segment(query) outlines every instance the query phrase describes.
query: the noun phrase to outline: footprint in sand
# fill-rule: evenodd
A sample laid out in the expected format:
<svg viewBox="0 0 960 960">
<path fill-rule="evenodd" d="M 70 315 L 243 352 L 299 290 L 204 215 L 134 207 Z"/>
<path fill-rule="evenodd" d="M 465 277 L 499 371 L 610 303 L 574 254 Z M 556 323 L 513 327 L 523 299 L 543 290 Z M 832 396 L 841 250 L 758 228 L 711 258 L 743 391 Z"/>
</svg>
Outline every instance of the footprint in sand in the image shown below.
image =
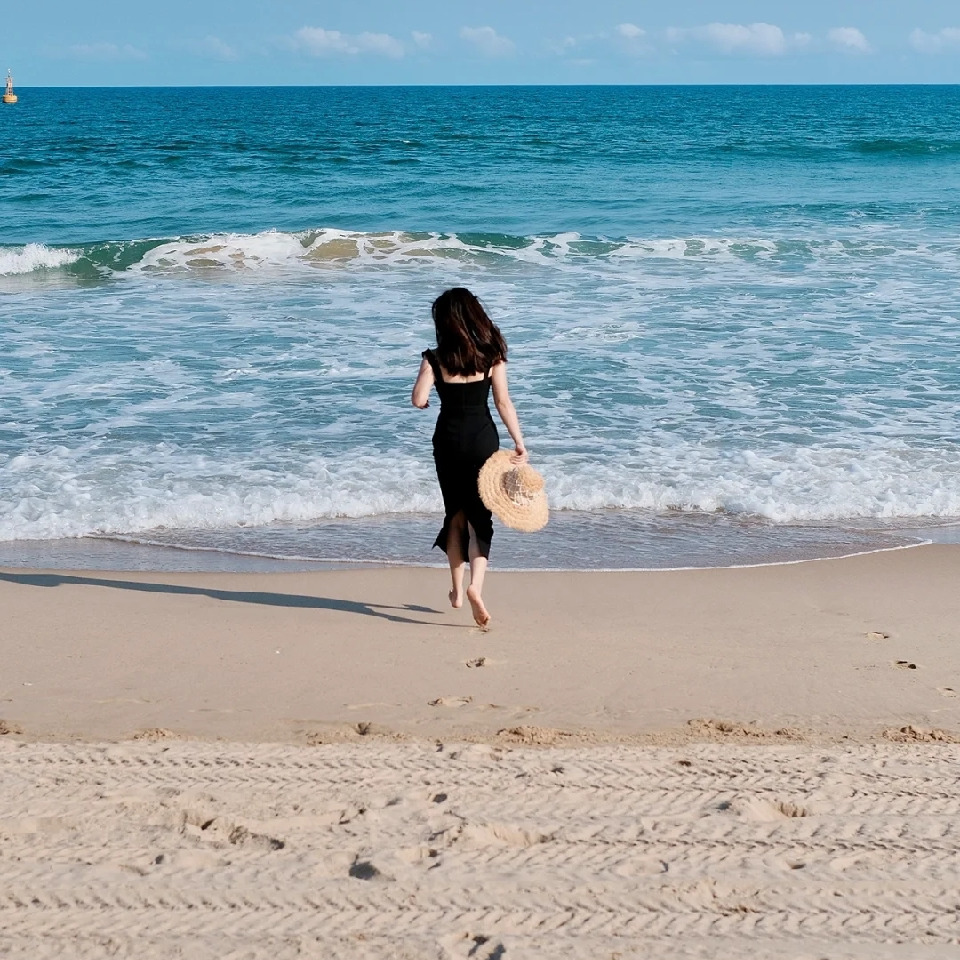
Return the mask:
<svg viewBox="0 0 960 960">
<path fill-rule="evenodd" d="M 873 641 L 880 641 L 890 639 L 890 635 L 886 633 L 878 631 L 871 631 L 866 633 L 866 639 Z"/>
<path fill-rule="evenodd" d="M 460 707 L 472 703 L 473 699 L 471 696 L 442 696 L 428 702 L 428 705 L 436 707 Z"/>
<path fill-rule="evenodd" d="M 370 860 L 361 859 L 357 857 L 348 869 L 348 876 L 354 879 L 365 881 L 393 881 L 395 878 L 379 868 Z"/>
<path fill-rule="evenodd" d="M 914 670 L 918 669 L 917 665 L 916 663 L 904 660 L 896 660 L 893 665 L 900 669 L 910 670 Z"/>
<path fill-rule="evenodd" d="M 172 739 L 183 739 L 176 733 L 166 728 L 155 727 L 151 728 L 142 729 L 133 734 L 131 739 L 135 741 L 158 741 Z"/>
<path fill-rule="evenodd" d="M 500 960 L 507 957 L 506 947 L 500 940 L 479 934 L 463 933 L 449 936 L 440 941 L 446 955 L 453 960 L 467 960 Z"/>
<path fill-rule="evenodd" d="M 483 656 L 481 656 L 464 662 L 468 668 L 479 668 L 485 666 L 486 662 L 486 658 Z"/>
<path fill-rule="evenodd" d="M 950 687 L 940 687 L 936 689 L 938 693 L 947 698 L 958 698 L 958 693 L 954 688 Z"/>
</svg>

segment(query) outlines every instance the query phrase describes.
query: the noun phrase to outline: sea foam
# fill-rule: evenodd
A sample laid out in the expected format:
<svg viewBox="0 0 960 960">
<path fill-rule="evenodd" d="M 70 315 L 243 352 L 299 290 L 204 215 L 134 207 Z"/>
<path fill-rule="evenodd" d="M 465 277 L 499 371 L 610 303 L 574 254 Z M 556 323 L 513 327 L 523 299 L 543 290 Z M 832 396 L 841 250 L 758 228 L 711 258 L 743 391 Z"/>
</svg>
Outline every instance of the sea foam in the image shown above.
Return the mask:
<svg viewBox="0 0 960 960">
<path fill-rule="evenodd" d="M 607 264 L 618 269 L 631 262 L 679 260 L 709 264 L 767 262 L 775 264 L 846 263 L 850 266 L 883 258 L 917 257 L 929 261 L 956 259 L 960 244 L 948 241 L 932 244 L 908 237 L 872 236 L 868 229 L 861 229 L 847 237 L 811 237 L 798 232 L 775 235 L 644 237 L 602 237 L 573 232 L 539 235 L 475 234 L 393 231 L 365 232 L 323 227 L 295 232 L 269 230 L 254 234 L 232 233 L 92 245 L 82 253 L 94 262 L 111 268 L 127 247 L 144 251 L 123 269 L 158 274 L 269 271 L 313 267 L 449 263 L 491 268 L 500 263 L 539 264 L 561 268 Z"/>
<path fill-rule="evenodd" d="M 168 528 L 217 530 L 338 518 L 367 518 L 443 511 L 430 459 L 404 449 L 392 455 L 355 454 L 346 458 L 308 457 L 298 463 L 265 436 L 259 450 L 240 460 L 225 453 L 201 455 L 163 444 L 113 454 L 61 447 L 42 455 L 24 454 L 0 463 L 5 480 L 0 496 L 0 540 L 42 540 L 98 534 L 128 534 Z M 960 516 L 960 461 L 941 452 L 889 448 L 712 454 L 686 444 L 655 450 L 649 445 L 620 460 L 604 456 L 595 462 L 566 453 L 537 456 L 536 465 L 545 474 L 552 509 L 562 511 L 634 510 L 651 514 L 714 514 L 778 524 L 869 521 L 903 526 Z"/>
<path fill-rule="evenodd" d="M 38 243 L 31 243 L 22 247 L 0 248 L 0 275 L 11 275 L 26 274 L 42 270 L 58 268 L 76 262 L 81 254 L 73 250 L 52 248 Z"/>
</svg>

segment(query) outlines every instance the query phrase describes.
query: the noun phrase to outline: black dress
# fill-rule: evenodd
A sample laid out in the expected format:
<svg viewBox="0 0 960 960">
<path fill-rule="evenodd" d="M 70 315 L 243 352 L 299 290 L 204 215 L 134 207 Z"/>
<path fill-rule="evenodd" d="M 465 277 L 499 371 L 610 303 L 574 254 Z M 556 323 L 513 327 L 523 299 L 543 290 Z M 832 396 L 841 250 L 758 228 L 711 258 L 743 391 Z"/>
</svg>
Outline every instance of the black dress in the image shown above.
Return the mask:
<svg viewBox="0 0 960 960">
<path fill-rule="evenodd" d="M 485 507 L 479 496 L 477 483 L 479 471 L 485 462 L 500 446 L 498 433 L 488 406 L 488 399 L 491 383 L 489 371 L 482 380 L 467 382 L 445 382 L 436 356 L 431 349 L 422 353 L 432 367 L 441 406 L 433 438 L 434 460 L 444 503 L 445 516 L 443 526 L 434 544 L 446 552 L 450 525 L 454 516 L 462 511 L 475 532 L 480 553 L 488 558 L 493 533 L 491 512 Z M 467 558 L 468 533 L 465 528 L 462 557 Z"/>
</svg>

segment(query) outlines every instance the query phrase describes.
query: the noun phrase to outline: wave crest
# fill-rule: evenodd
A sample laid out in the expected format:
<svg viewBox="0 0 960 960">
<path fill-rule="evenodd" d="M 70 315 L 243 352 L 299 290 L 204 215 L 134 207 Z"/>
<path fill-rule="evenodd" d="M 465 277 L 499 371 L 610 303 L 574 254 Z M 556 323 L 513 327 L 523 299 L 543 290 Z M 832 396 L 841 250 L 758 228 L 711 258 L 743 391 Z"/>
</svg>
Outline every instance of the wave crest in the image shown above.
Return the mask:
<svg viewBox="0 0 960 960">
<path fill-rule="evenodd" d="M 54 248 L 38 243 L 30 243 L 22 247 L 5 248 L 0 249 L 0 275 L 20 275 L 48 269 L 55 269 L 74 263 L 80 258 L 81 254 L 75 250 Z"/>
<path fill-rule="evenodd" d="M 663 261 L 808 264 L 812 262 L 859 261 L 905 255 L 926 258 L 955 250 L 950 243 L 944 249 L 910 240 L 881 237 L 715 236 L 632 238 L 590 237 L 574 232 L 535 236 L 518 235 L 391 231 L 368 232 L 322 228 L 296 232 L 271 230 L 253 234 L 229 233 L 97 243 L 74 250 L 35 244 L 0 251 L 0 275 L 23 273 L 67 267 L 70 273 L 90 279 L 126 273 L 175 276 L 272 273 L 313 269 L 376 266 L 413 266 L 448 262 L 491 268 L 506 263 L 526 263 L 578 269 L 602 263 L 614 268 L 636 262 Z"/>
<path fill-rule="evenodd" d="M 219 234 L 166 240 L 129 242 L 120 252 L 114 244 L 103 244 L 85 254 L 90 262 L 112 271 L 129 270 L 149 274 L 232 273 L 354 266 L 434 264 L 447 261 L 476 266 L 495 266 L 510 262 L 573 267 L 601 263 L 616 267 L 633 261 L 670 260 L 750 263 L 760 261 L 805 263 L 818 260 L 871 260 L 885 256 L 936 254 L 929 246 L 910 241 L 881 238 L 828 238 L 757 236 L 737 237 L 708 236 L 649 238 L 597 238 L 570 232 L 539 236 L 399 231 L 363 232 L 324 228 L 299 232 L 267 231 L 255 234 Z"/>
</svg>

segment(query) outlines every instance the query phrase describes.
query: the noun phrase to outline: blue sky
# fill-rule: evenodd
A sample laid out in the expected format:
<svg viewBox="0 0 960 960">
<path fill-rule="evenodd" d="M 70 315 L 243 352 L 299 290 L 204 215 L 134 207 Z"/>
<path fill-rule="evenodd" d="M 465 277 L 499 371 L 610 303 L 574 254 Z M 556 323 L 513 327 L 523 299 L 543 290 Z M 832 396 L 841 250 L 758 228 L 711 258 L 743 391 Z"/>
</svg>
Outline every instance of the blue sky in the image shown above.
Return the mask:
<svg viewBox="0 0 960 960">
<path fill-rule="evenodd" d="M 960 2 L 955 0 L 809 0 L 789 3 L 751 0 L 673 0 L 667 4 L 633 0 L 348 0 L 89 0 L 16 0 L 5 5 L 0 30 L 0 67 L 12 67 L 18 85 L 371 84 L 642 83 L 960 83 Z"/>
</svg>

